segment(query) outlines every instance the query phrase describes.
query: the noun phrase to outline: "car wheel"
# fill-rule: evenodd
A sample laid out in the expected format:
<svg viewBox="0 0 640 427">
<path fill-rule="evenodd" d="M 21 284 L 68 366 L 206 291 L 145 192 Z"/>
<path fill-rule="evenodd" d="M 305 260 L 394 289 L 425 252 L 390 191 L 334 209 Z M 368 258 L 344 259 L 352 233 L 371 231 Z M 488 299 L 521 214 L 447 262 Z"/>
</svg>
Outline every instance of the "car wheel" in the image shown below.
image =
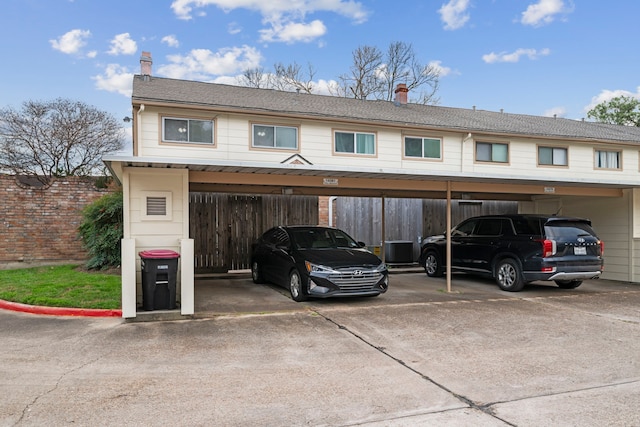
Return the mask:
<svg viewBox="0 0 640 427">
<path fill-rule="evenodd" d="M 514 259 L 510 258 L 506 258 L 499 261 L 495 268 L 495 279 L 501 290 L 515 292 L 522 290 L 525 284 L 522 276 L 520 264 Z"/>
<path fill-rule="evenodd" d="M 254 260 L 252 263 L 251 267 L 251 271 L 252 277 L 254 283 L 259 284 L 264 283 L 264 280 L 260 266 L 258 262 Z"/>
<path fill-rule="evenodd" d="M 443 267 L 439 255 L 434 251 L 428 251 L 424 259 L 424 267 L 426 274 L 430 277 L 441 277 L 443 274 Z"/>
<path fill-rule="evenodd" d="M 560 280 L 556 280 L 555 283 L 556 283 L 558 287 L 565 289 L 574 289 L 578 287 L 582 284 L 582 280 L 566 280 L 568 281 Z"/>
<path fill-rule="evenodd" d="M 295 269 L 291 271 L 289 279 L 289 288 L 292 299 L 297 302 L 305 301 L 307 298 L 303 291 L 303 287 L 301 278 L 299 272 Z"/>
</svg>

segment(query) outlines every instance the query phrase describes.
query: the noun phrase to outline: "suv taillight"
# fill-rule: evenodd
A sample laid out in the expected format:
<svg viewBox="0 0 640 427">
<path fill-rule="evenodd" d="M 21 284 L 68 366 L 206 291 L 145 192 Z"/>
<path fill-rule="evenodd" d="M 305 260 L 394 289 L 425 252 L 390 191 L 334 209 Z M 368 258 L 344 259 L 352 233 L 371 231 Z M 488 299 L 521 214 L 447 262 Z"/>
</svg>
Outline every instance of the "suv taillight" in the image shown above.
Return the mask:
<svg viewBox="0 0 640 427">
<path fill-rule="evenodd" d="M 600 255 L 601 257 L 604 256 L 604 242 L 602 241 L 597 242 L 599 243 L 600 247 Z"/>
<path fill-rule="evenodd" d="M 540 240 L 538 241 L 542 244 L 543 252 L 542 250 L 543 255 L 541 256 L 545 257 L 549 257 L 555 254 L 557 249 L 555 240 L 544 239 L 546 240 Z"/>
</svg>

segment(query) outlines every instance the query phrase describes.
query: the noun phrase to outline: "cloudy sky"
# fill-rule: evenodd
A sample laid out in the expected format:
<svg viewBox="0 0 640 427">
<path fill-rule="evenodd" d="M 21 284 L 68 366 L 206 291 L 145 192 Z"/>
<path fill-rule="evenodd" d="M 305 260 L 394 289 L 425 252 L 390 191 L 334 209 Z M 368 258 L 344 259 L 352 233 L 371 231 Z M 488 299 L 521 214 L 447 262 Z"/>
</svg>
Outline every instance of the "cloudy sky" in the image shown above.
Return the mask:
<svg viewBox="0 0 640 427">
<path fill-rule="evenodd" d="M 640 97 L 640 62 L 638 55 L 640 1 L 561 0 L 195 0 L 4 0 L 0 23 L 2 66 L 0 70 L 0 107 L 18 107 L 25 100 L 49 100 L 60 97 L 86 102 L 121 118 L 131 114 L 131 80 L 139 72 L 141 51 L 152 52 L 154 76 L 233 84 L 245 69 L 260 67 L 270 71 L 275 63 L 313 65 L 316 91 L 321 94 L 328 83 L 348 71 L 353 50 L 367 44 L 384 50 L 391 42 L 401 41 L 412 45 L 419 61 L 440 69 L 439 105 L 537 115 L 554 115 L 574 119 L 586 118 L 586 111 L 597 103 L 621 94 Z"/>
</svg>

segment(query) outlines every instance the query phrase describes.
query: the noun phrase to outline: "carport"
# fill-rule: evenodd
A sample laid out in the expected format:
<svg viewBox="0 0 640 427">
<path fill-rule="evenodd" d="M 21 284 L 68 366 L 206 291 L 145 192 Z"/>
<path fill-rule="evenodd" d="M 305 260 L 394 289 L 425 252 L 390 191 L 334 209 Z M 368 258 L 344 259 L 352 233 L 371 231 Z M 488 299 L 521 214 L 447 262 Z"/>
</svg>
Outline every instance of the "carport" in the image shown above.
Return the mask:
<svg viewBox="0 0 640 427">
<path fill-rule="evenodd" d="M 547 209 L 549 201 L 557 201 L 565 197 L 592 198 L 596 200 L 623 198 L 628 185 L 599 184 L 499 177 L 499 179 L 479 176 L 443 176 L 416 171 L 385 169 L 373 170 L 352 168 L 348 170 L 302 164 L 285 164 L 275 165 L 255 163 L 233 163 L 198 161 L 191 159 L 124 158 L 107 156 L 103 159 L 116 176 L 124 176 L 126 171 L 152 170 L 158 172 L 176 171 L 185 177 L 189 191 L 220 193 L 269 194 L 330 196 L 374 197 L 383 199 L 383 213 L 385 198 L 446 199 L 447 229 L 451 229 L 451 201 L 456 199 L 463 200 L 501 200 L 516 201 L 530 205 L 535 212 L 538 204 Z M 193 267 L 189 265 L 189 254 L 193 254 L 187 241 L 181 244 L 181 315 L 194 315 L 194 280 Z M 129 269 L 123 268 L 123 317 L 135 317 L 135 267 L 130 265 Z M 130 260 L 135 254 L 135 245 L 126 245 L 126 238 L 123 247 L 123 255 L 128 251 Z M 450 269 L 448 265 L 446 279 L 447 292 L 452 292 Z M 125 274 L 128 274 L 129 291 L 125 297 Z M 384 212 L 381 231 L 384 237 Z M 125 190 L 125 201 L 128 196 Z"/>
</svg>

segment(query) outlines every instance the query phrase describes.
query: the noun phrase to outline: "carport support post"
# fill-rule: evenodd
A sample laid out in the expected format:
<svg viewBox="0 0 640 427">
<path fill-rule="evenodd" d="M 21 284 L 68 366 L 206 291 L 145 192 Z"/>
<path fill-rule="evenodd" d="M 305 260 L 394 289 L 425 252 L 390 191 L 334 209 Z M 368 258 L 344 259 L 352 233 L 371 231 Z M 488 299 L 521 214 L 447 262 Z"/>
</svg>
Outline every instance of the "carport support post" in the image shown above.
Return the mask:
<svg viewBox="0 0 640 427">
<path fill-rule="evenodd" d="M 451 181 L 447 181 L 447 191 L 446 214 L 446 276 L 447 292 L 451 293 L 451 225 Z"/>
<path fill-rule="evenodd" d="M 385 226 L 385 196 L 382 196 L 381 203 L 381 258 L 382 262 L 385 262 L 385 246 L 386 246 L 385 242 L 386 238 L 385 233 L 386 233 Z"/>
</svg>

